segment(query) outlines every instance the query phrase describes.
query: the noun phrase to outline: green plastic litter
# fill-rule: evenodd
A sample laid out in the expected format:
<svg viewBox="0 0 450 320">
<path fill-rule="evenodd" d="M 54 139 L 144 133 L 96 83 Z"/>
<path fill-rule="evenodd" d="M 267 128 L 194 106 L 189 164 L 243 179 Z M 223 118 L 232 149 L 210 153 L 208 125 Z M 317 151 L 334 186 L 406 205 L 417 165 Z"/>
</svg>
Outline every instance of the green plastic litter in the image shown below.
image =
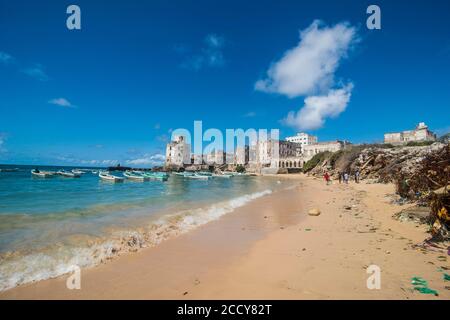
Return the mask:
<svg viewBox="0 0 450 320">
<path fill-rule="evenodd" d="M 420 277 L 413 277 L 411 281 L 411 283 L 412 285 L 423 286 L 427 287 L 428 285 L 427 281 Z"/>
<path fill-rule="evenodd" d="M 436 296 L 438 296 L 439 295 L 437 291 L 432 289 L 428 287 L 428 284 L 426 280 L 420 277 L 413 277 L 411 280 L 411 284 L 414 285 L 414 290 L 418 291 L 423 294 L 432 294 Z"/>
<path fill-rule="evenodd" d="M 439 295 L 437 291 L 429 288 L 427 287 L 415 287 L 413 288 L 423 294 L 434 294 L 432 295 L 438 296 Z"/>
<path fill-rule="evenodd" d="M 443 277 L 445 281 L 450 281 L 450 275 L 446 273 L 445 272 Z"/>
</svg>

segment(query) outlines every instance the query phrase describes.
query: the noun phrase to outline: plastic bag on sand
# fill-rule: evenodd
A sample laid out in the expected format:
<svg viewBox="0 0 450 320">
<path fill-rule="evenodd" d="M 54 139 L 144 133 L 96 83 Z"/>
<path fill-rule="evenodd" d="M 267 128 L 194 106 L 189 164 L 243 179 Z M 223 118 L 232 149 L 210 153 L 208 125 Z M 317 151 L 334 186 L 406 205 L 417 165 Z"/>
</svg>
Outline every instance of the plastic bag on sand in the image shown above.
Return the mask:
<svg viewBox="0 0 450 320">
<path fill-rule="evenodd" d="M 423 294 L 432 294 L 436 296 L 438 296 L 439 295 L 437 291 L 432 289 L 428 287 L 428 284 L 426 280 L 420 277 L 413 277 L 411 280 L 411 284 L 414 285 L 414 290 L 418 291 Z"/>
</svg>

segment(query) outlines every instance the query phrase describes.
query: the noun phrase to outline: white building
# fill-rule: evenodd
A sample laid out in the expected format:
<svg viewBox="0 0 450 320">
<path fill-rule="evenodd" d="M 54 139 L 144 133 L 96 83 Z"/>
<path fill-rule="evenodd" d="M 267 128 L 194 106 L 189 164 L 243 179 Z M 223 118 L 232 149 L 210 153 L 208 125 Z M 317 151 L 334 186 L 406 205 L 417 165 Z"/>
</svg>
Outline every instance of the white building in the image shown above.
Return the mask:
<svg viewBox="0 0 450 320">
<path fill-rule="evenodd" d="M 178 166 L 182 166 L 185 164 L 190 164 L 191 160 L 190 145 L 185 142 L 185 137 L 181 136 L 177 136 L 173 141 L 167 144 L 166 149 L 166 166 L 174 165 Z"/>
<path fill-rule="evenodd" d="M 301 168 L 303 162 L 300 153 L 301 145 L 298 143 L 288 141 L 266 140 L 262 140 L 258 142 L 258 164 L 260 168 Z"/>
<path fill-rule="evenodd" d="M 235 157 L 235 164 L 240 165 L 244 165 L 248 163 L 249 161 L 249 146 L 239 146 L 236 148 Z"/>
<path fill-rule="evenodd" d="M 205 162 L 209 165 L 221 165 L 225 163 L 226 159 L 226 153 L 222 150 L 213 150 L 213 151 L 205 156 L 206 160 Z"/>
<path fill-rule="evenodd" d="M 400 132 L 388 133 L 384 133 L 384 143 L 397 144 L 405 144 L 409 142 L 428 141 L 436 141 L 436 135 L 432 132 L 428 130 L 428 128 L 424 122 L 420 122 L 414 130 L 409 130 Z"/>
<path fill-rule="evenodd" d="M 349 142 L 345 142 L 337 140 L 336 141 L 324 142 L 309 145 L 305 145 L 303 148 L 303 153 L 305 162 L 309 160 L 315 155 L 321 152 L 335 152 L 343 149 L 348 143 Z"/>
<path fill-rule="evenodd" d="M 317 137 L 317 136 L 310 135 L 306 133 L 300 132 L 302 133 L 298 133 L 294 136 L 288 137 L 286 137 L 286 141 L 297 143 L 299 144 L 301 148 L 301 152 L 303 153 L 303 147 L 307 145 L 316 144 L 318 140 Z"/>
</svg>

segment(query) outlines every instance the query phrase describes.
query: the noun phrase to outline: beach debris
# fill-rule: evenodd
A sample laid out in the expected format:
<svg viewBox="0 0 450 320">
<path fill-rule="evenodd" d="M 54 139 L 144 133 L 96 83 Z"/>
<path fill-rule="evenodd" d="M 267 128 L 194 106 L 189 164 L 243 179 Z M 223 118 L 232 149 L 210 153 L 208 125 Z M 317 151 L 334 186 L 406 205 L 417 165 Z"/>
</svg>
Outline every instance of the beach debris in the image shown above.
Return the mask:
<svg viewBox="0 0 450 320">
<path fill-rule="evenodd" d="M 428 283 L 425 279 L 416 276 L 411 279 L 411 283 L 414 287 L 414 291 L 415 290 L 423 294 L 432 294 L 436 296 L 438 296 L 439 295 L 437 291 L 432 289 L 428 287 Z"/>
<path fill-rule="evenodd" d="M 450 275 L 446 273 L 443 274 L 443 279 L 446 281 L 450 281 Z"/>
<path fill-rule="evenodd" d="M 428 218 L 430 211 L 429 207 L 417 206 L 418 205 L 402 210 L 401 211 L 393 215 L 393 218 L 399 221 L 404 222 L 413 222 L 421 224 L 424 224 L 428 222 Z"/>
<path fill-rule="evenodd" d="M 344 209 L 347 210 L 352 210 L 352 207 L 347 205 L 348 206 L 344 206 Z"/>
<path fill-rule="evenodd" d="M 312 210 L 311 208 L 308 212 L 308 215 L 313 216 L 318 216 L 322 213 L 321 212 L 318 208 L 314 208 Z"/>
<path fill-rule="evenodd" d="M 188 291 L 185 291 L 183 294 L 183 296 L 187 295 L 188 293 Z"/>
<path fill-rule="evenodd" d="M 305 231 L 311 231 L 313 229 L 307 228 L 305 228 Z"/>
</svg>

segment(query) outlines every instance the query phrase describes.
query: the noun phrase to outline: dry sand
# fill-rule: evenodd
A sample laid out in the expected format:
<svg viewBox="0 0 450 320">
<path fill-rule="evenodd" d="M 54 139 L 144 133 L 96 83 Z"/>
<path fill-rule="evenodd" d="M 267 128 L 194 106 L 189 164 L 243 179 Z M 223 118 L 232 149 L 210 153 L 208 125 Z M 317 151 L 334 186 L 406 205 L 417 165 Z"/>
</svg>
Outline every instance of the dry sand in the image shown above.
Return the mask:
<svg viewBox="0 0 450 320">
<path fill-rule="evenodd" d="M 240 208 L 216 221 L 207 224 L 193 231 L 136 253 L 124 255 L 106 264 L 82 270 L 81 290 L 67 290 L 66 285 L 67 276 L 25 285 L 0 293 L 0 299 L 446 299 L 450 298 L 449 282 L 443 280 L 443 274 L 438 268 L 450 268 L 449 259 L 446 252 L 423 251 L 411 247 L 426 238 L 426 226 L 394 220 L 391 216 L 405 207 L 390 204 L 390 196 L 394 191 L 392 185 L 371 184 L 325 185 L 323 181 L 301 175 L 287 176 L 298 181 L 298 185 L 294 188 L 266 196 Z M 381 268 L 381 290 L 369 290 L 366 285 L 367 277 L 366 268 L 373 263 Z M 411 279 L 414 275 L 422 277 L 429 281 L 429 286 L 439 292 L 439 296 L 425 295 L 412 290 Z M 320 208 L 320 216 L 308 216 L 307 211 L 312 208 Z"/>
</svg>

